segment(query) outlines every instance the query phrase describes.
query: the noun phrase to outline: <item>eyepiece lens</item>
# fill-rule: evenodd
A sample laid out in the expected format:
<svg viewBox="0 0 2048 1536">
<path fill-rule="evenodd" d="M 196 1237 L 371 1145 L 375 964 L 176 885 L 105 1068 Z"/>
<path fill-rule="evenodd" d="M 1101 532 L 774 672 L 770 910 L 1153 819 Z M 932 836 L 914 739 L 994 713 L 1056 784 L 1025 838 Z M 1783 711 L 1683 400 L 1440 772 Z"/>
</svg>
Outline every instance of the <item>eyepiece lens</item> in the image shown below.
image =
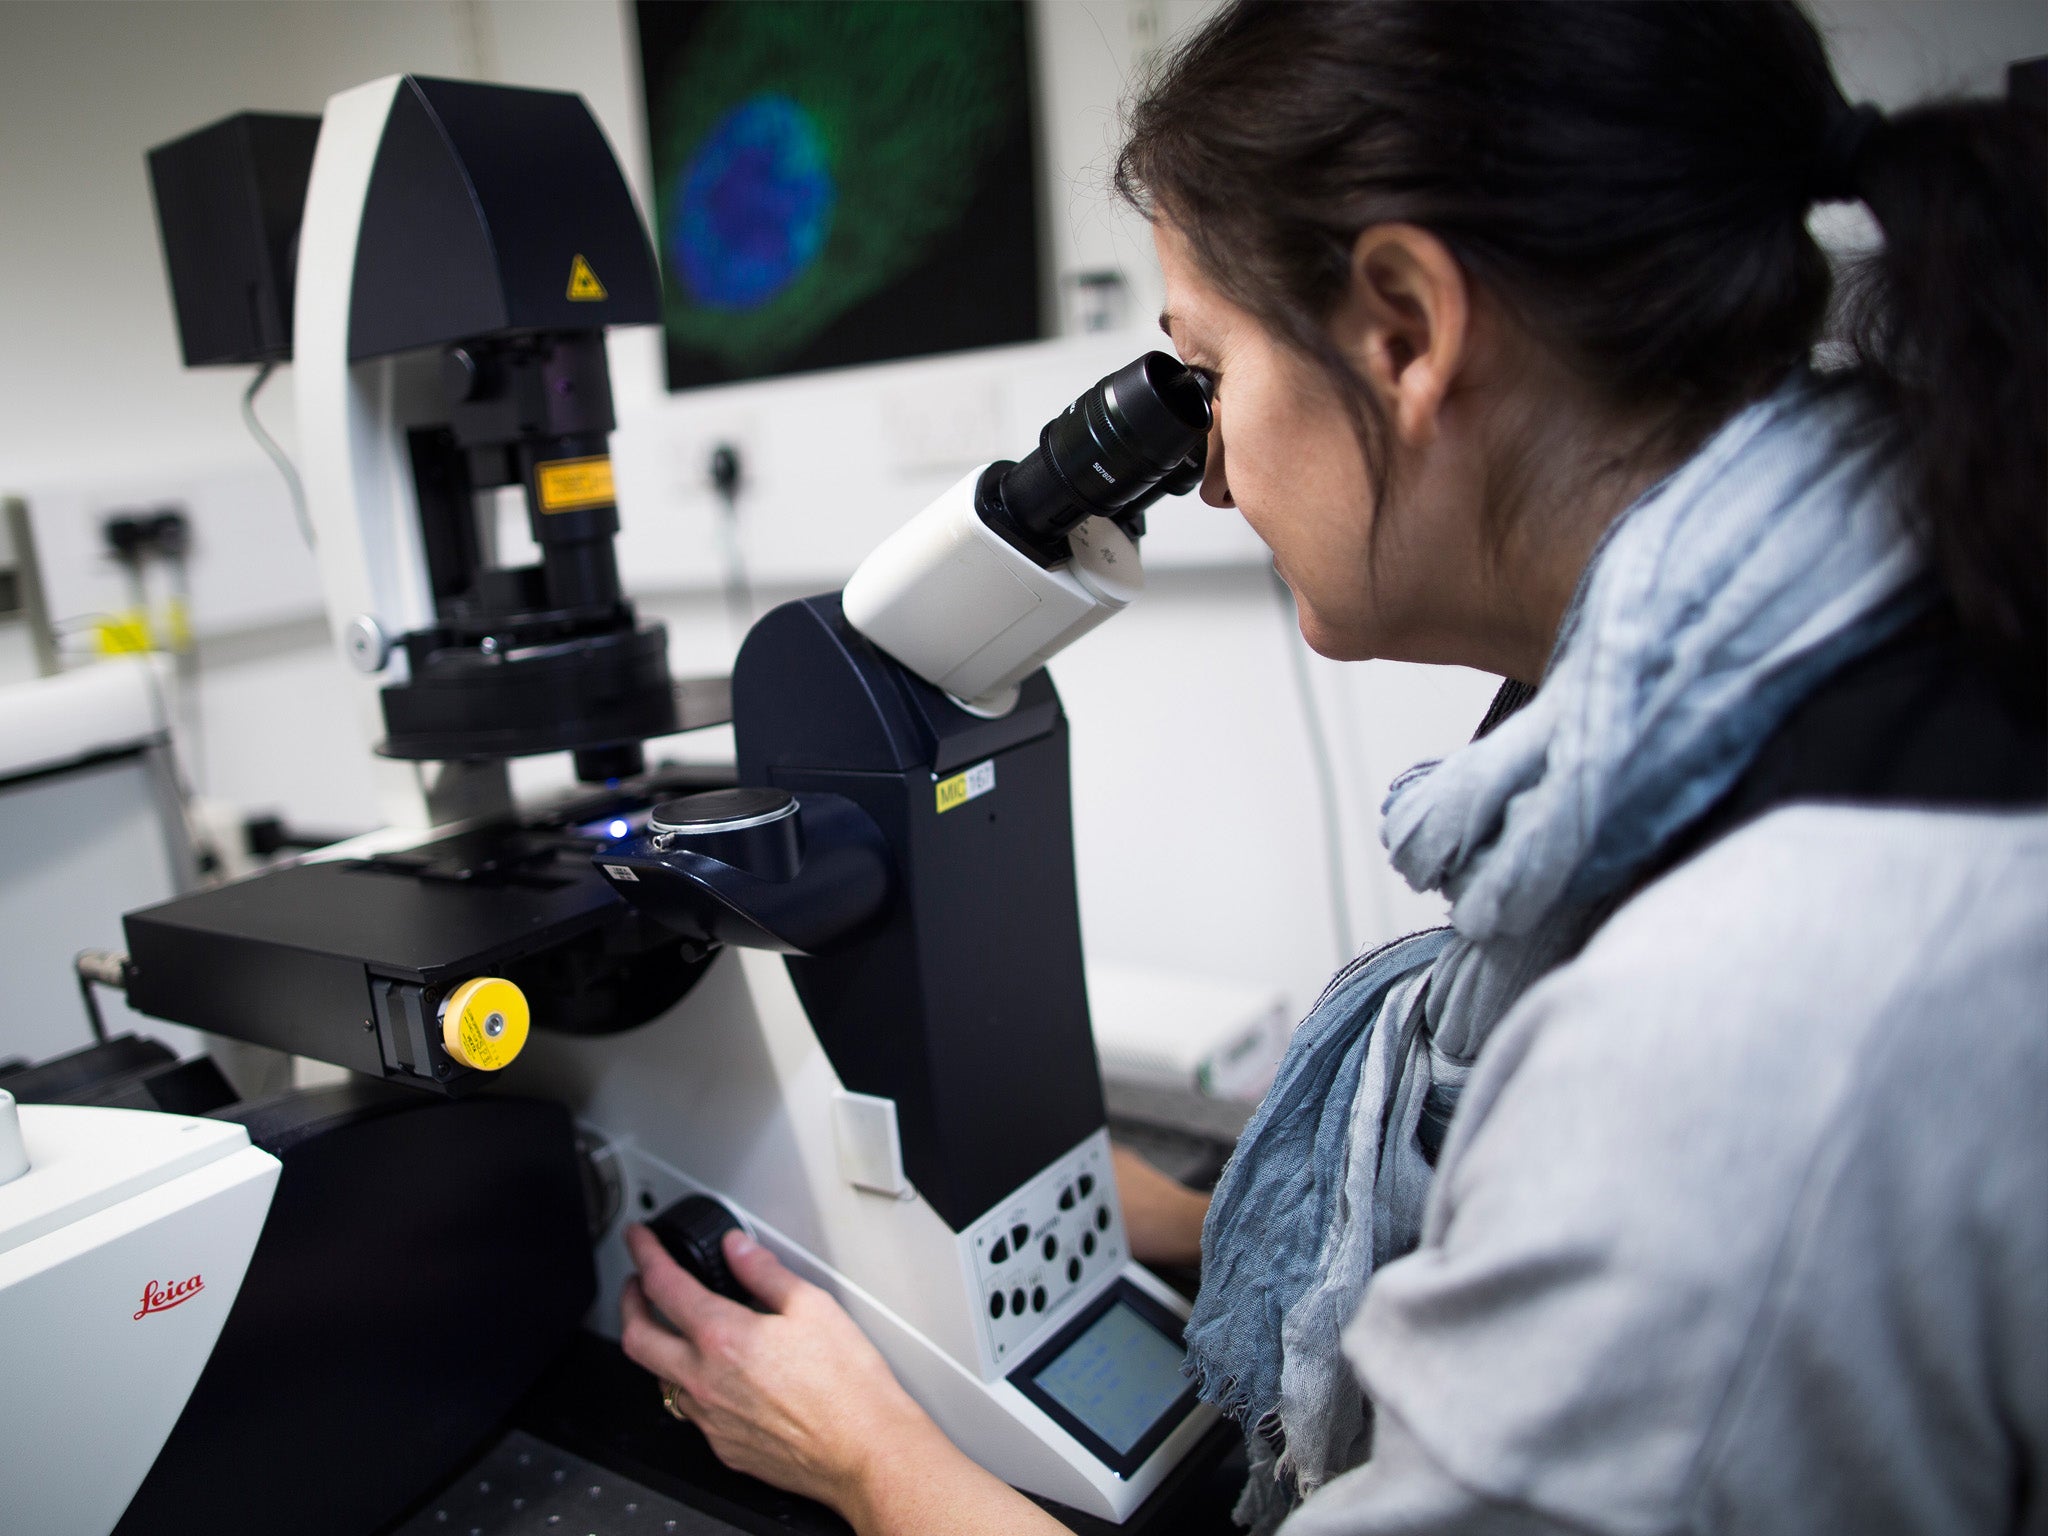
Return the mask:
<svg viewBox="0 0 2048 1536">
<path fill-rule="evenodd" d="M 1183 490 L 1189 459 L 1199 460 L 1211 419 L 1207 393 L 1198 377 L 1170 355 L 1154 351 L 1101 380 L 1043 430 L 1038 450 L 1004 473 L 999 497 L 1011 523 L 1028 539 L 1051 543 L 1088 515 L 1113 516 L 1155 499 L 1164 490 Z"/>
<path fill-rule="evenodd" d="M 1206 434 L 1212 421 L 1208 394 L 1197 375 L 1168 354 L 1153 352 L 1140 359 L 1137 364 L 1108 380 L 1119 406 L 1156 418 L 1150 425 L 1151 430 L 1164 433 L 1178 429 Z M 1144 388 L 1115 388 L 1135 371 Z"/>
</svg>

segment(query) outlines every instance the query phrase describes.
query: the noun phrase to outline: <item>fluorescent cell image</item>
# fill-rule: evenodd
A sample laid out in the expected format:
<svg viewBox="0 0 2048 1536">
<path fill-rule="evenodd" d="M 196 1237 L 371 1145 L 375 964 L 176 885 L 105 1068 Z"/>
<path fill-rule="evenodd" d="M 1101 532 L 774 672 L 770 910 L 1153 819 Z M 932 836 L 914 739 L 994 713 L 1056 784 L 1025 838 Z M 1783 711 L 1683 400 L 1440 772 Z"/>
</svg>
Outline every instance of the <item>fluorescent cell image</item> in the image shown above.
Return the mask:
<svg viewBox="0 0 2048 1536">
<path fill-rule="evenodd" d="M 1031 340 L 1040 334 L 1037 185 L 1024 8 L 1013 0 L 979 4 L 868 3 L 823 6 L 774 0 L 645 0 L 635 8 L 646 91 L 670 389 Z"/>
</svg>

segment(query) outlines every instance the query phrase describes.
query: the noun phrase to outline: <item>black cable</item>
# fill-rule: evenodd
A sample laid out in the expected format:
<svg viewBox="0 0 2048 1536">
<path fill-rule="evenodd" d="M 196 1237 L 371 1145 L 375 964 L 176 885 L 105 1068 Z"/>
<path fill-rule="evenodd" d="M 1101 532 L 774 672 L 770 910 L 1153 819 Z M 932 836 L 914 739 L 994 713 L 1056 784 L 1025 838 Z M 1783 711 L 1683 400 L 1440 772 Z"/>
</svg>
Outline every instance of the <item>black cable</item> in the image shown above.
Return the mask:
<svg viewBox="0 0 2048 1536">
<path fill-rule="evenodd" d="M 95 983 L 91 977 L 81 973 L 77 977 L 92 1036 L 97 1043 L 105 1043 L 108 1037 L 103 1018 L 99 1008 L 94 990 Z"/>
<path fill-rule="evenodd" d="M 154 665 L 145 664 L 142 674 L 163 726 L 163 749 L 175 802 L 187 847 L 197 856 L 203 852 L 202 840 L 194 826 L 193 803 L 198 797 L 197 783 L 188 779 L 177 753 L 174 736 L 175 718 Z"/>
<path fill-rule="evenodd" d="M 743 472 L 738 448 L 722 442 L 713 449 L 709 465 L 709 476 L 721 503 L 721 538 L 724 568 L 723 591 L 729 621 L 736 633 L 737 642 L 743 642 L 752 625 L 755 602 L 739 533 L 739 509 Z"/>
<path fill-rule="evenodd" d="M 196 638 L 192 631 L 192 613 L 187 559 L 183 549 L 176 549 L 166 555 L 172 589 L 173 611 L 183 628 L 183 636 L 174 633 L 169 637 L 185 718 L 186 736 L 192 761 L 193 793 L 209 782 L 206 727 L 200 689 L 200 660 Z"/>
<path fill-rule="evenodd" d="M 272 460 L 285 480 L 295 515 L 305 544 L 311 550 L 316 544 L 301 480 L 290 459 L 276 441 L 261 424 L 254 407 L 255 397 L 275 371 L 276 363 L 263 363 L 242 396 L 242 415 L 248 429 L 260 447 Z"/>
<path fill-rule="evenodd" d="M 1324 830 L 1329 903 L 1336 940 L 1340 948 L 1339 965 L 1351 960 L 1355 946 L 1348 902 L 1346 872 L 1335 774 L 1306 656 L 1306 642 L 1301 639 L 1293 594 L 1274 567 L 1267 568 L 1287 626 L 1286 644 L 1317 781 Z"/>
<path fill-rule="evenodd" d="M 125 991 L 130 969 L 126 956 L 116 951 L 83 950 L 74 957 L 74 971 L 79 981 L 82 1000 L 95 1041 L 104 1043 L 108 1037 L 94 990 L 96 984 L 116 987 Z"/>
</svg>

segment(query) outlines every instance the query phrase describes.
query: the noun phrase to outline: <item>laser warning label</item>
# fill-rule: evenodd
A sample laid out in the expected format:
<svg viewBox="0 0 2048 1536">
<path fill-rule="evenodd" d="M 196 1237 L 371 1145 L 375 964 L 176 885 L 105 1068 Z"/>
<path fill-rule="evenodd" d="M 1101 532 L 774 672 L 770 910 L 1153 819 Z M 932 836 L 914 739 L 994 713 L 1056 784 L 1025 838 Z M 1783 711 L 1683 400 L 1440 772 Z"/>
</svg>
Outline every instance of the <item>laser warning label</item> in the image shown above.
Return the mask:
<svg viewBox="0 0 2048 1536">
<path fill-rule="evenodd" d="M 535 468 L 537 496 L 543 514 L 560 513 L 613 504 L 616 499 L 612 463 L 608 455 L 593 456 L 539 463 Z"/>
<path fill-rule="evenodd" d="M 566 292 L 567 298 L 572 301 L 585 302 L 603 301 L 608 298 L 608 292 L 583 255 L 579 253 L 573 256 Z"/>
</svg>

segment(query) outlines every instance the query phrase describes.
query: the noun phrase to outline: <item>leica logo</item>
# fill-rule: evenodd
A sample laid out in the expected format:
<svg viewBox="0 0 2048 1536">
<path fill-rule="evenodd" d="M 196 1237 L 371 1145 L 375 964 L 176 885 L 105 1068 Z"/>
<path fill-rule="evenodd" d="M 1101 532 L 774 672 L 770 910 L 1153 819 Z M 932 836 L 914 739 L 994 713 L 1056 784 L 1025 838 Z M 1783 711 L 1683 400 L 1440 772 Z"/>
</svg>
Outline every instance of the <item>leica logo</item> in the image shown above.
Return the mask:
<svg viewBox="0 0 2048 1536">
<path fill-rule="evenodd" d="M 204 1289 L 202 1277 L 196 1274 L 186 1279 L 173 1283 L 164 1283 L 153 1280 L 146 1283 L 143 1294 L 141 1309 L 134 1314 L 134 1319 L 139 1320 L 153 1313 L 167 1310 L 189 1300 Z"/>
</svg>

